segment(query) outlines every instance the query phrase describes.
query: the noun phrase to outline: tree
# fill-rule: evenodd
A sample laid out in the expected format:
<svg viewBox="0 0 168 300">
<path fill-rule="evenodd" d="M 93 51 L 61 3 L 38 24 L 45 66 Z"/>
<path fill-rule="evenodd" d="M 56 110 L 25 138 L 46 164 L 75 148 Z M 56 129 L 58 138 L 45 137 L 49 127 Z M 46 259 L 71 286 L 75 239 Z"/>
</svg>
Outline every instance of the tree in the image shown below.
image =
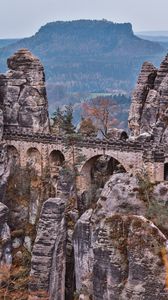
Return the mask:
<svg viewBox="0 0 168 300">
<path fill-rule="evenodd" d="M 75 129 L 75 127 L 73 124 L 73 108 L 71 104 L 65 106 L 65 110 L 63 111 L 58 107 L 56 110 L 53 114 L 51 118 L 53 120 L 53 124 L 52 128 L 54 133 L 59 134 L 65 133 L 66 134 L 70 134 L 74 133 Z"/>
<path fill-rule="evenodd" d="M 63 131 L 67 134 L 71 134 L 75 132 L 75 126 L 73 124 L 73 108 L 71 104 L 65 106 L 65 109 L 63 117 L 63 121 L 61 126 Z"/>
<path fill-rule="evenodd" d="M 56 133 L 60 134 L 61 132 L 61 130 L 63 122 L 64 117 L 63 113 L 60 109 L 59 106 L 54 113 L 53 113 L 51 118 L 53 122 L 52 129 L 53 132 Z"/>
<path fill-rule="evenodd" d="M 96 97 L 89 102 L 83 104 L 83 115 L 91 119 L 96 128 L 102 133 L 104 137 L 108 137 L 108 132 L 110 128 L 118 124 L 118 122 L 116 118 L 115 119 L 115 114 L 117 110 L 117 104 L 111 99 L 110 99 L 103 97 Z"/>
<path fill-rule="evenodd" d="M 91 118 L 83 118 L 82 116 L 79 130 L 80 133 L 85 135 L 86 136 L 91 136 L 96 135 L 97 131 L 97 130 Z"/>
</svg>

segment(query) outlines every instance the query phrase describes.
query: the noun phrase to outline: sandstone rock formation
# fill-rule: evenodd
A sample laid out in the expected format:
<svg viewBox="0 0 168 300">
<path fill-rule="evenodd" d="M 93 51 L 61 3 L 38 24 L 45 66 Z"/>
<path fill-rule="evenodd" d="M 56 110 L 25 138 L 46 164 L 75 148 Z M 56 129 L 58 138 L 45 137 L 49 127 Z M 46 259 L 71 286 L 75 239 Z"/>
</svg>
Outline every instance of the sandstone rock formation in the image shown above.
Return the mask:
<svg viewBox="0 0 168 300">
<path fill-rule="evenodd" d="M 131 131 L 131 135 L 134 137 L 137 137 L 141 135 L 148 135 L 152 137 L 157 142 L 167 142 L 168 140 L 167 136 L 168 136 L 167 122 L 168 118 L 167 114 L 168 108 L 167 99 L 168 101 L 168 56 L 166 56 L 159 69 L 157 70 L 151 63 L 145 62 L 142 67 L 135 89 L 132 96 L 132 102 L 129 115 L 129 127 Z"/>
<path fill-rule="evenodd" d="M 4 126 L 4 123 L 3 120 L 4 122 L 3 117 L 3 106 L 1 106 L 0 111 L 0 141 L 2 139 Z"/>
<path fill-rule="evenodd" d="M 81 293 L 83 292 L 89 295 L 92 293 L 93 285 L 92 281 L 93 263 L 92 237 L 92 228 L 91 219 L 93 211 L 91 208 L 90 210 L 86 211 L 77 222 L 74 234 L 74 241 L 75 265 L 76 283 L 76 287 L 77 291 Z M 88 291 L 82 290 L 86 285 Z"/>
<path fill-rule="evenodd" d="M 7 223 L 8 213 L 8 209 L 4 204 L 0 203 L 0 286 L 2 282 L 7 279 L 7 277 L 5 273 L 10 270 L 12 262 L 11 244 L 11 240 L 10 229 Z"/>
<path fill-rule="evenodd" d="M 3 103 L 4 115 L 4 124 L 7 129 L 12 131 L 13 130 L 23 131 L 42 132 L 46 133 L 49 132 L 48 105 L 46 93 L 45 84 L 44 70 L 42 65 L 39 60 L 34 56 L 26 49 L 21 49 L 8 59 L 8 64 L 9 70 L 6 75 L 0 75 L 0 100 L 1 106 Z"/>
<path fill-rule="evenodd" d="M 7 182 L 10 172 L 10 165 L 8 163 L 7 151 L 6 146 L 5 144 L 0 142 L 0 202 L 4 202 L 5 193 Z"/>
<path fill-rule="evenodd" d="M 144 202 L 140 200 L 139 190 L 139 186 L 137 178 L 133 177 L 132 177 L 127 173 L 120 173 L 112 176 L 108 182 L 106 184 L 97 203 L 97 208 L 98 206 L 97 213 L 99 215 L 108 215 L 112 213 L 110 212 L 116 213 L 133 214 L 140 215 L 144 215 L 146 210 L 146 206 Z"/>
<path fill-rule="evenodd" d="M 21 49 L 8 59 L 8 63 L 9 71 L 4 75 L 0 75 L 0 140 L 3 134 L 3 130 L 13 135 L 16 131 L 20 133 L 49 133 L 48 105 L 45 86 L 45 81 L 44 70 L 41 62 L 26 49 Z M 21 237 L 22 243 L 26 240 L 30 247 L 33 238 L 27 233 L 26 227 L 35 226 L 41 207 L 41 203 L 49 197 L 47 193 L 51 186 L 47 181 L 48 191 L 46 188 L 41 173 L 41 162 L 38 155 L 38 151 L 33 150 L 28 153 L 29 159 L 26 166 L 22 167 L 19 163 L 19 155 L 17 149 L 11 145 L 6 148 L 5 143 L 0 146 L 0 177 L 1 181 L 0 188 L 0 192 L 1 200 L 9 207 L 9 224 L 12 230 L 15 231 L 22 229 L 23 233 Z M 39 168 L 37 171 L 37 163 Z"/>
<path fill-rule="evenodd" d="M 145 62 L 142 67 L 141 72 L 138 79 L 137 84 L 133 93 L 132 98 L 132 102 L 129 115 L 129 126 L 134 135 L 136 136 L 140 134 L 141 124 L 141 118 L 146 100 L 148 94 L 151 89 L 153 89 L 154 85 L 154 81 L 157 74 L 157 70 L 156 69 L 151 63 Z"/>
<path fill-rule="evenodd" d="M 129 177 L 129 174 L 115 174 L 107 183 L 103 191 L 95 209 L 91 209 L 85 212 L 78 221 L 75 228 L 74 241 L 77 291 L 84 297 L 92 296 L 96 300 L 124 300 L 129 299 L 136 300 L 167 299 L 168 295 L 164 289 L 165 285 L 166 272 L 162 260 L 161 253 L 162 249 L 167 249 L 167 240 L 163 233 L 150 221 L 144 217 L 145 213 L 145 204 L 138 195 L 138 185 L 135 178 Z M 159 195 L 159 191 L 155 191 L 155 196 Z"/>
<path fill-rule="evenodd" d="M 166 239 L 160 231 L 151 223 L 146 219 L 139 216 L 126 216 L 114 214 L 110 217 L 104 218 L 97 228 L 96 233 L 95 241 L 93 244 L 94 259 L 93 270 L 93 291 L 94 299 L 100 300 L 101 299 L 117 299 L 147 299 L 164 299 L 162 294 L 165 284 L 165 272 L 160 255 L 160 250 L 162 247 L 166 247 Z"/>
<path fill-rule="evenodd" d="M 32 253 L 31 274 L 30 291 L 30 295 L 29 300 L 34 299 L 35 295 L 37 299 L 41 299 L 42 295 L 45 297 L 48 295 L 49 299 L 56 300 L 64 300 L 65 290 L 65 243 L 66 239 L 65 220 L 64 215 L 65 205 L 64 201 L 58 198 L 49 198 L 44 204 L 42 209 L 41 216 L 39 222 L 37 234 L 35 242 Z"/>
<path fill-rule="evenodd" d="M 2 85 L 2 81 L 0 79 L 0 202 L 3 202 L 4 200 L 4 194 L 6 186 L 7 180 L 9 176 L 10 167 L 8 163 L 7 151 L 6 144 L 2 141 L 3 137 L 4 125 L 4 114 L 3 97 L 3 93 L 1 89 Z"/>
</svg>

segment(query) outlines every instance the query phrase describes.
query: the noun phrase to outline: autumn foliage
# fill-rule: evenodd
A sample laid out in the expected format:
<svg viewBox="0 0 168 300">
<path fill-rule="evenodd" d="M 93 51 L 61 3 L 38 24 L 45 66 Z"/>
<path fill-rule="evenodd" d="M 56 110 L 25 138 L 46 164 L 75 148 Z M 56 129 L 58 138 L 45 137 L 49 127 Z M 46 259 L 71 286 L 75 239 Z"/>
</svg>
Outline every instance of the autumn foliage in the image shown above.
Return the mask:
<svg viewBox="0 0 168 300">
<path fill-rule="evenodd" d="M 96 128 L 106 137 L 108 136 L 108 132 L 110 128 L 114 127 L 118 124 L 118 120 L 115 118 L 115 114 L 117 110 L 117 105 L 113 100 L 103 97 L 97 97 L 88 102 L 83 103 L 83 116 L 91 120 Z"/>
<path fill-rule="evenodd" d="M 79 133 L 80 131 L 80 133 L 85 135 L 86 136 L 92 136 L 96 134 L 97 132 L 97 130 L 91 118 L 82 118 L 80 125 Z"/>
</svg>

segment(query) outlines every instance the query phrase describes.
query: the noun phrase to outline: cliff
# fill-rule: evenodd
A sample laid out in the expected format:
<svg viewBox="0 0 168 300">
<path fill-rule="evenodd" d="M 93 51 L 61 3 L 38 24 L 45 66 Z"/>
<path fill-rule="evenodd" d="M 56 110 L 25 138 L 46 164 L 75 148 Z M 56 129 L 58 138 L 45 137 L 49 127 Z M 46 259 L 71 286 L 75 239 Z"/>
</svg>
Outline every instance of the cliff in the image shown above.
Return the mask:
<svg viewBox="0 0 168 300">
<path fill-rule="evenodd" d="M 168 88 L 167 84 L 168 80 L 168 57 L 167 55 L 161 64 L 159 69 L 156 69 L 151 63 L 145 62 L 142 67 L 135 89 L 132 96 L 132 101 L 129 116 L 129 127 L 131 131 L 131 135 L 136 138 L 145 135 L 147 135 L 154 139 L 158 143 L 167 143 L 168 139 L 167 118 L 167 112 L 168 106 L 167 102 L 168 98 Z"/>
<path fill-rule="evenodd" d="M 78 221 L 75 228 L 74 237 L 75 261 L 75 268 L 77 289 L 82 299 L 90 299 L 89 296 L 96 300 L 139 299 L 167 299 L 168 296 L 164 290 L 165 282 L 165 268 L 162 262 L 161 250 L 167 248 L 167 237 L 147 218 L 148 208 L 141 196 L 138 180 L 126 174 L 117 174 L 112 176 L 105 186 L 98 201 L 95 209 L 91 209 L 85 212 Z M 160 194 L 159 187 L 155 193 L 155 202 L 159 201 Z M 166 185 L 164 190 L 168 191 L 168 185 Z M 166 200 L 168 194 L 166 192 Z"/>
</svg>

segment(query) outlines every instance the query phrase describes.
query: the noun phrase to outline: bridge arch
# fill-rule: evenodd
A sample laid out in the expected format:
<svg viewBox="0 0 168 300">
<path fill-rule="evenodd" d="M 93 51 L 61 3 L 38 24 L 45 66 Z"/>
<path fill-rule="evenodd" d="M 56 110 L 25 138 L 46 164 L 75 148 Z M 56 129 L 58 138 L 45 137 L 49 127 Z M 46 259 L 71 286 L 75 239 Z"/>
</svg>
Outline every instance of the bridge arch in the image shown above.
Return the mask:
<svg viewBox="0 0 168 300">
<path fill-rule="evenodd" d="M 35 169 L 39 175 L 41 175 L 42 167 L 42 160 L 41 155 L 38 149 L 34 147 L 30 147 L 27 151 L 26 156 L 27 154 L 27 166 L 31 169 Z"/>
<path fill-rule="evenodd" d="M 53 150 L 50 152 L 49 159 L 49 165 L 51 177 L 57 176 L 57 174 L 58 174 L 61 167 L 62 167 L 63 163 L 65 160 L 65 158 L 63 154 L 60 150 Z"/>
<path fill-rule="evenodd" d="M 92 181 L 95 169 L 94 171 L 94 168 L 95 164 L 102 158 L 107 161 L 107 177 L 115 173 L 127 172 L 128 170 L 123 164 L 122 162 L 111 155 L 107 155 L 99 154 L 100 155 L 95 155 L 89 158 L 83 165 L 80 170 L 80 189 L 82 192 L 88 190 L 92 185 Z M 102 180 L 102 185 L 100 181 L 100 186 L 102 189 L 103 185 L 103 182 Z"/>
</svg>

